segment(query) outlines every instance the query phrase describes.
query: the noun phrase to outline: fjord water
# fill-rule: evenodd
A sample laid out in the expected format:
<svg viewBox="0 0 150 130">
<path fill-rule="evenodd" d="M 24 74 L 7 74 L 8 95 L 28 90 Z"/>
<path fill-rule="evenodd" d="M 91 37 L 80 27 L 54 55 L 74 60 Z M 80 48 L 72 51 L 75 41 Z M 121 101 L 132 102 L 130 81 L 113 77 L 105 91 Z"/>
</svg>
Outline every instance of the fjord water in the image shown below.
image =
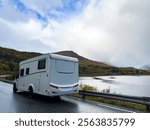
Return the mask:
<svg viewBox="0 0 150 130">
<path fill-rule="evenodd" d="M 86 84 L 97 87 L 98 91 L 100 91 L 100 92 L 105 89 L 109 89 L 110 87 L 110 93 L 113 93 L 126 95 L 139 96 L 146 97 L 150 97 L 150 76 L 98 76 L 94 77 L 81 77 L 79 78 L 80 82 L 80 84 Z"/>
</svg>

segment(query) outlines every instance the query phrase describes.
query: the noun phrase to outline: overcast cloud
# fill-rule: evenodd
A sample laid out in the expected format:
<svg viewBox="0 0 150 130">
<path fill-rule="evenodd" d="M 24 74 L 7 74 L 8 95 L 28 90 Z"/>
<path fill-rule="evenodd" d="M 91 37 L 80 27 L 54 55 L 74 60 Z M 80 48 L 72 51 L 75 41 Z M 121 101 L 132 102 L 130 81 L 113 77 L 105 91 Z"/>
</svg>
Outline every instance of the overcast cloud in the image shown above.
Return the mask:
<svg viewBox="0 0 150 130">
<path fill-rule="evenodd" d="M 1 46 L 27 51 L 35 51 L 44 53 L 57 51 L 68 50 L 72 50 L 85 57 L 100 61 L 119 66 L 135 66 L 135 67 L 149 63 L 150 51 L 150 1 L 148 0 L 81 0 L 0 0 L 0 46 Z"/>
</svg>

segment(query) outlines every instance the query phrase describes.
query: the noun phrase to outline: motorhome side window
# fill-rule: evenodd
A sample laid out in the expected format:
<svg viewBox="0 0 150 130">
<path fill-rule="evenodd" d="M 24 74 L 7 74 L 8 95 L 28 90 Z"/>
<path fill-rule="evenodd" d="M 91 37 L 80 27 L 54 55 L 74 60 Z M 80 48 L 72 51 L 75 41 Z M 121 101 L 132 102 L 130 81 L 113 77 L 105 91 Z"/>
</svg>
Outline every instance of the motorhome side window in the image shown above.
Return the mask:
<svg viewBox="0 0 150 130">
<path fill-rule="evenodd" d="M 24 69 L 21 69 L 20 72 L 20 76 L 24 76 Z"/>
<path fill-rule="evenodd" d="M 29 73 L 30 68 L 26 68 L 26 75 L 30 74 Z"/>
<path fill-rule="evenodd" d="M 39 60 L 38 63 L 38 69 L 45 69 L 46 63 L 46 59 L 41 59 L 43 60 Z"/>
</svg>

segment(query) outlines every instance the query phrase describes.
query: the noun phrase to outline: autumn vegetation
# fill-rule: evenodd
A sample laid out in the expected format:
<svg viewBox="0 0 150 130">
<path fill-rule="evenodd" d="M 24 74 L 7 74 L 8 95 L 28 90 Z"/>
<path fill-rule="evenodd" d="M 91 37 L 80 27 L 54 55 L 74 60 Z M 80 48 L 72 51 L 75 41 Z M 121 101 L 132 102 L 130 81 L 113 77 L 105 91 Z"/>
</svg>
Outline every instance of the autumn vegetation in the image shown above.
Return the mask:
<svg viewBox="0 0 150 130">
<path fill-rule="evenodd" d="M 132 67 L 122 67 L 122 68 L 109 65 L 108 65 L 104 63 L 91 60 L 83 57 L 79 55 L 72 51 L 63 51 L 61 52 L 57 52 L 57 54 L 68 56 L 75 57 L 79 59 L 79 72 L 80 76 L 90 76 L 99 75 L 97 76 L 104 75 L 145 75 L 150 74 L 150 72 L 143 70 L 136 69 Z M 33 57 L 41 55 L 41 53 L 29 52 L 23 52 L 7 48 L 0 47 L 0 75 L 8 75 L 6 74 L 12 75 L 12 78 L 18 72 L 19 68 L 19 62 Z"/>
</svg>

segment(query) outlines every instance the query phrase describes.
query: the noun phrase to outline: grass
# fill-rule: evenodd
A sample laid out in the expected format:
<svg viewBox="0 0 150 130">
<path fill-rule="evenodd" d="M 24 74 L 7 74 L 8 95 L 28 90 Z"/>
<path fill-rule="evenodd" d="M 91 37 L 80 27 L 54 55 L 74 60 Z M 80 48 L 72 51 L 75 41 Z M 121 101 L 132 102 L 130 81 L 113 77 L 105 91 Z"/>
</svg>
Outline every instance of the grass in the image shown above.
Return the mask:
<svg viewBox="0 0 150 130">
<path fill-rule="evenodd" d="M 92 91 L 97 92 L 98 91 L 97 88 L 89 85 L 84 84 L 80 84 L 80 86 L 79 86 L 81 90 L 88 91 Z"/>
<path fill-rule="evenodd" d="M 0 81 L 8 83 L 11 83 L 12 85 L 13 81 L 13 76 L 11 75 L 0 75 Z"/>
<path fill-rule="evenodd" d="M 91 100 L 93 101 L 100 102 L 110 104 L 111 104 L 123 107 L 130 108 L 138 110 L 144 111 L 146 110 L 146 106 L 141 104 L 134 103 L 123 101 L 111 99 L 104 98 L 91 96 L 85 96 L 86 101 L 87 100 Z M 79 86 L 81 90 L 87 91 L 91 91 L 98 92 L 97 88 L 96 87 L 84 84 L 82 84 Z M 77 94 L 71 94 L 71 96 L 74 96 L 79 98 L 83 98 L 83 95 Z M 100 92 L 110 93 L 110 87 L 109 89 L 105 89 Z"/>
<path fill-rule="evenodd" d="M 14 81 L 10 80 L 4 78 L 0 78 L 0 81 L 7 83 L 8 83 L 12 84 L 13 82 Z"/>
</svg>

